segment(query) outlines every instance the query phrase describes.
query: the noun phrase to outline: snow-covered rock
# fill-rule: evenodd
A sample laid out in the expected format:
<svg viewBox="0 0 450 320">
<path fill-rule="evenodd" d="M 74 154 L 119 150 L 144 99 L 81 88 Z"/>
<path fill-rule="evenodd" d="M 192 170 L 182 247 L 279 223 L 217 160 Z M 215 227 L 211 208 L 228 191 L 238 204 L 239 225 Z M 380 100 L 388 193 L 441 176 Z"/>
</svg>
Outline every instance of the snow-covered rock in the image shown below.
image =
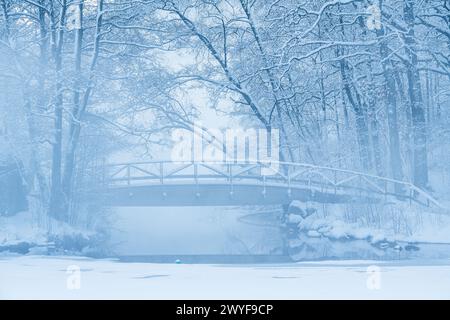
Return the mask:
<svg viewBox="0 0 450 320">
<path fill-rule="evenodd" d="M 291 224 L 296 224 L 300 223 L 303 219 L 301 216 L 293 214 L 289 214 L 287 220 L 288 223 Z"/>
<path fill-rule="evenodd" d="M 293 215 L 299 216 L 303 218 L 307 218 L 313 214 L 317 211 L 315 208 L 309 207 L 303 209 L 304 205 L 305 204 L 299 201 L 295 200 L 290 203 L 288 210 L 288 214 Z"/>
<path fill-rule="evenodd" d="M 322 236 L 321 233 L 317 232 L 319 231 L 313 230 L 309 230 L 307 233 L 308 236 L 314 238 L 320 237 Z"/>
</svg>

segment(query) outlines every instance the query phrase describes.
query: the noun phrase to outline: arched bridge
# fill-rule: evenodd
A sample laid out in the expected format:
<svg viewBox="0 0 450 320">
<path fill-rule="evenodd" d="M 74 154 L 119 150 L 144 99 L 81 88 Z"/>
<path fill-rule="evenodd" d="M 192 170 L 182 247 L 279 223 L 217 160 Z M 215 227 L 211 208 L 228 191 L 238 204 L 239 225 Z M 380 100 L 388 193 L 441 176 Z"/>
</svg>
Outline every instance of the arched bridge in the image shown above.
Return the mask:
<svg viewBox="0 0 450 320">
<path fill-rule="evenodd" d="M 361 202 L 370 203 L 396 201 L 400 200 L 427 206 L 443 207 L 432 196 L 410 183 L 353 171 L 307 164 L 282 162 L 272 163 L 257 162 L 253 163 L 243 162 L 230 163 L 216 162 L 187 162 L 154 161 L 108 165 L 103 182 L 106 189 L 105 202 L 111 206 L 199 206 L 254 205 L 289 204 L 292 200 L 309 201 L 324 203 L 338 203 Z M 261 175 L 264 170 L 266 175 Z"/>
</svg>

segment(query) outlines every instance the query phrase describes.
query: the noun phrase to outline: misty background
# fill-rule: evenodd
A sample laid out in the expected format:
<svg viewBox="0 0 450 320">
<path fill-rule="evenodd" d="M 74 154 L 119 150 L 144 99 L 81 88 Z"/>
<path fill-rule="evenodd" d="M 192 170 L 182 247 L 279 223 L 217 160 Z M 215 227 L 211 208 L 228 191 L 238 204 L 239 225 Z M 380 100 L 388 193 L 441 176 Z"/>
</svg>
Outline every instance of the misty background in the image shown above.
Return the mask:
<svg viewBox="0 0 450 320">
<path fill-rule="evenodd" d="M 195 122 L 201 122 L 206 128 L 279 129 L 281 141 L 280 160 L 350 170 L 412 183 L 446 206 L 450 201 L 450 2 L 446 0 L 319 0 L 315 1 L 283 0 L 271 1 L 249 0 L 140 0 L 0 0 L 0 214 L 3 245 L 24 241 L 29 243 L 52 242 L 63 250 L 80 253 L 111 251 L 121 254 L 260 253 L 268 254 L 281 245 L 281 230 L 242 223 L 238 217 L 260 212 L 253 208 L 111 208 L 92 197 L 101 186 L 106 164 L 168 159 L 172 145 L 171 134 L 176 128 L 191 131 Z M 302 207 L 314 206 L 318 213 L 304 228 L 320 229 L 319 222 L 333 225 L 338 236 L 336 223 L 353 236 L 364 228 L 371 237 L 376 233 L 391 239 L 443 240 L 450 224 L 421 209 L 398 203 L 387 203 L 380 205 L 355 204 L 339 208 L 307 203 Z M 274 213 L 255 220 L 275 220 L 282 208 L 262 208 Z"/>
</svg>

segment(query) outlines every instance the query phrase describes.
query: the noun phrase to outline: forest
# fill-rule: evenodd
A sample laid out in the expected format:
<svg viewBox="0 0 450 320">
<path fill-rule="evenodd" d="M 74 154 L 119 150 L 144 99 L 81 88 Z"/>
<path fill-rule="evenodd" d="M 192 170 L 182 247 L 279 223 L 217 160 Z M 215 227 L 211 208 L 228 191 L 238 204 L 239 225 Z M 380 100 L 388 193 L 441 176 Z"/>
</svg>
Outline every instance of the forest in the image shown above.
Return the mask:
<svg viewBox="0 0 450 320">
<path fill-rule="evenodd" d="M 17 164 L 31 208 L 42 220 L 53 219 L 75 225 L 89 226 L 101 216 L 95 204 L 83 202 L 83 194 L 101 172 L 101 166 L 116 154 L 130 153 L 146 159 L 158 159 L 161 148 L 170 148 L 170 136 L 173 129 L 192 130 L 192 125 L 209 112 L 228 119 L 240 127 L 280 131 L 280 160 L 346 169 L 409 182 L 439 199 L 449 200 L 450 180 L 450 2 L 446 0 L 71 0 L 0 0 L 0 165 Z"/>
</svg>

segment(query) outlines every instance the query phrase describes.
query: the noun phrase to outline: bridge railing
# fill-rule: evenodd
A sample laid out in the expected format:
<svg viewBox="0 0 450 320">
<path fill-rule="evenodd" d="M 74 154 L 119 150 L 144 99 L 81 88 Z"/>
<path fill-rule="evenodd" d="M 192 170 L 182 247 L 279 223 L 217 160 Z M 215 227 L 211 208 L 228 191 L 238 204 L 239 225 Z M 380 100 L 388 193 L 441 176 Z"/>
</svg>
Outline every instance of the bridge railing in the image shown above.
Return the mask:
<svg viewBox="0 0 450 320">
<path fill-rule="evenodd" d="M 445 209 L 439 202 L 426 192 L 409 182 L 395 180 L 350 170 L 299 163 L 281 162 L 266 162 L 262 161 L 254 162 L 239 161 L 231 163 L 221 162 L 184 162 L 162 161 L 142 162 L 107 165 L 106 182 L 109 186 L 129 186 L 147 184 L 192 184 L 213 183 L 228 184 L 231 188 L 236 184 L 247 184 L 264 186 L 282 186 L 289 192 L 294 188 L 308 188 L 314 191 L 318 191 L 352 196 L 356 199 L 366 196 L 376 197 L 381 201 L 388 201 L 388 197 L 417 203 L 424 206 L 433 206 L 441 209 Z"/>
</svg>

